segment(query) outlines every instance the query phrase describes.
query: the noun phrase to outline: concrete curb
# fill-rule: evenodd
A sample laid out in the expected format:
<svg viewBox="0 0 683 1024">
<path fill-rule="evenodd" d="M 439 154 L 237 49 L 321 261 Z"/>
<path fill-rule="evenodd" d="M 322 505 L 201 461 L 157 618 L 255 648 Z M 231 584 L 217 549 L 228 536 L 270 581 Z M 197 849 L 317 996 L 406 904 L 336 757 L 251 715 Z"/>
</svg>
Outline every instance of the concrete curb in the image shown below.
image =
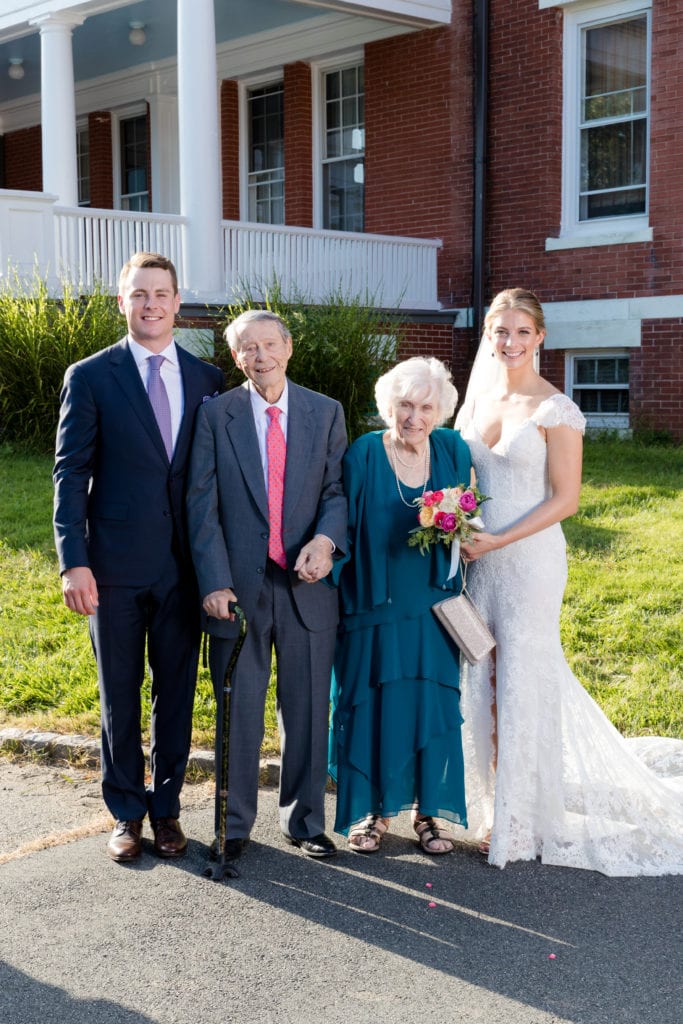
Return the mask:
<svg viewBox="0 0 683 1024">
<path fill-rule="evenodd" d="M 100 768 L 100 742 L 90 737 L 79 735 L 63 735 L 58 733 L 34 731 L 9 727 L 0 730 L 0 750 L 10 750 L 20 753 L 30 753 L 39 754 L 51 760 L 75 761 L 88 767 Z M 213 778 L 215 770 L 215 757 L 213 751 L 201 750 L 192 750 L 188 760 L 188 769 Z M 261 759 L 259 781 L 260 786 L 279 786 L 280 770 L 280 760 L 276 758 Z M 149 749 L 143 748 L 147 762 L 149 757 Z"/>
</svg>

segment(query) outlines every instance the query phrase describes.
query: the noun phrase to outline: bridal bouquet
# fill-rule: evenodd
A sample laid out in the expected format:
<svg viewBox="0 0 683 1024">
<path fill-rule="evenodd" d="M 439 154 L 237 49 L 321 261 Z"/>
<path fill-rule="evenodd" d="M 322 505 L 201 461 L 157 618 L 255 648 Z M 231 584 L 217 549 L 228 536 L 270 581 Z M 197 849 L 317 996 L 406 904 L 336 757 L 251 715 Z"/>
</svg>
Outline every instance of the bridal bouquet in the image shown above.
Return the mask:
<svg viewBox="0 0 683 1024">
<path fill-rule="evenodd" d="M 479 514 L 482 503 L 490 499 L 474 487 L 456 486 L 433 491 L 427 491 L 415 501 L 419 507 L 418 516 L 419 526 L 410 531 L 408 541 L 409 546 L 418 546 L 421 553 L 425 554 L 433 544 L 440 543 L 450 547 L 456 540 L 458 552 L 461 541 L 466 541 L 473 533 L 484 529 L 484 524 Z"/>
</svg>

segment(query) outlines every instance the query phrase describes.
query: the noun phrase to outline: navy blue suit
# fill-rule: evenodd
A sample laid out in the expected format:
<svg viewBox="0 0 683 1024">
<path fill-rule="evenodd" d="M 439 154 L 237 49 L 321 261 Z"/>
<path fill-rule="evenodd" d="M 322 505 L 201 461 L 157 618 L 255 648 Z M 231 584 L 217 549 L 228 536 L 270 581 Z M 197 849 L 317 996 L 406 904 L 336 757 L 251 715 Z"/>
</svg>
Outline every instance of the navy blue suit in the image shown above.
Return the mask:
<svg viewBox="0 0 683 1024">
<path fill-rule="evenodd" d="M 186 476 L 196 410 L 204 398 L 223 389 L 223 372 L 177 347 L 185 408 L 170 464 L 144 385 L 126 339 L 68 368 L 64 382 L 56 447 L 54 531 L 61 572 L 81 565 L 91 568 L 99 591 L 99 606 L 89 622 L 98 669 L 102 719 L 103 798 L 114 816 L 121 820 L 178 816 L 180 795 L 190 743 L 192 712 L 200 636 L 199 602 L 187 536 L 185 505 Z M 140 689 L 143 680 L 146 644 L 152 681 L 151 789 L 146 793 L 140 734 Z"/>
</svg>

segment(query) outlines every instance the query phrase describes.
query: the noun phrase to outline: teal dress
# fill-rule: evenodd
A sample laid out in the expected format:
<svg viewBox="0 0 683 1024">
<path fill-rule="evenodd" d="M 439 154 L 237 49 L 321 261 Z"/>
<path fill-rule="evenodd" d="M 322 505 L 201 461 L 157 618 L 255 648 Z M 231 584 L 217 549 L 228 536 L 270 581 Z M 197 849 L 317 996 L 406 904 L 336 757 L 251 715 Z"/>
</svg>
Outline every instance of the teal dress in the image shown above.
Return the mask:
<svg viewBox="0 0 683 1024">
<path fill-rule="evenodd" d="M 329 770 L 337 785 L 336 831 L 344 834 L 370 812 L 389 818 L 417 803 L 421 813 L 466 825 L 459 682 L 459 651 L 430 610 L 434 603 L 461 589 L 460 574 L 448 581 L 450 554 L 447 548 L 436 544 L 426 556 L 407 544 L 409 531 L 417 525 L 417 508 L 404 505 L 399 495 L 396 479 L 382 443 L 383 430 L 360 437 L 349 449 L 344 460 L 344 481 L 349 503 L 349 557 L 335 571 L 339 583 L 342 614 L 334 664 Z M 469 484 L 471 461 L 468 447 L 456 431 L 439 427 L 430 434 L 431 468 L 427 489 Z M 400 487 L 406 502 L 418 497 L 423 490 Z"/>
</svg>

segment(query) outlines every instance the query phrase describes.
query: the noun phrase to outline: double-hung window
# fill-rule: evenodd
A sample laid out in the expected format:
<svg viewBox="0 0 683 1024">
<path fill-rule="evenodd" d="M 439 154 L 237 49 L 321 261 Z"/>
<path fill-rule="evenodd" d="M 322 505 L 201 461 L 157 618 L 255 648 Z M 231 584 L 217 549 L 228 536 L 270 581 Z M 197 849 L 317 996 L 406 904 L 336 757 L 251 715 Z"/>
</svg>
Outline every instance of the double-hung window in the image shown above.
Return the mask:
<svg viewBox="0 0 683 1024">
<path fill-rule="evenodd" d="M 281 82 L 273 85 L 248 90 L 247 101 L 249 133 L 248 152 L 248 220 L 260 223 L 285 224 L 284 118 L 284 88 Z"/>
<path fill-rule="evenodd" d="M 364 69 L 362 64 L 325 72 L 322 98 L 324 122 L 322 172 L 323 227 L 330 230 L 360 232 L 364 231 L 364 161 L 365 139 L 364 108 Z"/>
<path fill-rule="evenodd" d="M 564 103 L 562 224 L 560 239 L 547 239 L 547 249 L 579 245 L 610 244 L 621 241 L 644 241 L 650 237 L 648 219 L 649 104 L 650 84 L 650 0 L 616 0 L 618 2 L 564 7 Z"/>
<path fill-rule="evenodd" d="M 90 204 L 90 165 L 89 132 L 87 124 L 77 126 L 76 142 L 77 146 L 78 206 L 88 207 Z"/>
<path fill-rule="evenodd" d="M 580 155 L 579 220 L 585 221 L 597 218 L 645 214 L 647 201 L 648 57 L 648 15 L 644 13 L 624 20 L 582 29 L 582 85 L 580 127 Z"/>
<path fill-rule="evenodd" d="M 147 114 L 120 119 L 120 161 L 121 209 L 133 211 L 149 211 L 148 154 Z"/>
</svg>

